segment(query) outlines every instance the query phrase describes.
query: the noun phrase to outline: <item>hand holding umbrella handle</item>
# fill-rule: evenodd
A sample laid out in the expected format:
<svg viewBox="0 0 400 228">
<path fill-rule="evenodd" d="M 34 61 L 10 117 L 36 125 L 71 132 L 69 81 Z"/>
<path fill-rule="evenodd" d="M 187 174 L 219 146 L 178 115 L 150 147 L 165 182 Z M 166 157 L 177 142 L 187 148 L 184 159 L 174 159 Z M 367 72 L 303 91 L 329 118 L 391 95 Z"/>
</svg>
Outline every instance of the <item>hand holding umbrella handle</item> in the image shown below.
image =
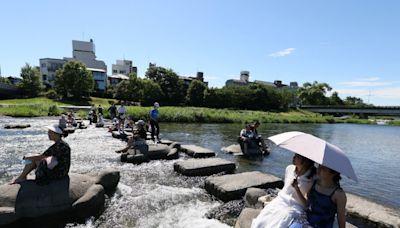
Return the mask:
<svg viewBox="0 0 400 228">
<path fill-rule="evenodd" d="M 297 177 L 292 181 L 292 184 L 291 184 L 293 188 L 297 189 L 295 190 L 299 189 Z"/>
</svg>

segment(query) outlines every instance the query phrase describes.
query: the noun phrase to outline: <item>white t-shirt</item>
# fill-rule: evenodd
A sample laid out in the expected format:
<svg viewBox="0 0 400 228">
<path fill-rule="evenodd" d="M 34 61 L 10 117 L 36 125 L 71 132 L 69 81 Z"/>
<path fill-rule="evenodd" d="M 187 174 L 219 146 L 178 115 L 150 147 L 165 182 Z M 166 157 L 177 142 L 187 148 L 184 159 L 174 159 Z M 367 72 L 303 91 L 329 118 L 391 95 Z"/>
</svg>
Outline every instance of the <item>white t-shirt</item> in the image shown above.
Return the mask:
<svg viewBox="0 0 400 228">
<path fill-rule="evenodd" d="M 119 106 L 117 111 L 118 111 L 119 114 L 125 114 L 126 112 L 125 106 Z"/>
</svg>

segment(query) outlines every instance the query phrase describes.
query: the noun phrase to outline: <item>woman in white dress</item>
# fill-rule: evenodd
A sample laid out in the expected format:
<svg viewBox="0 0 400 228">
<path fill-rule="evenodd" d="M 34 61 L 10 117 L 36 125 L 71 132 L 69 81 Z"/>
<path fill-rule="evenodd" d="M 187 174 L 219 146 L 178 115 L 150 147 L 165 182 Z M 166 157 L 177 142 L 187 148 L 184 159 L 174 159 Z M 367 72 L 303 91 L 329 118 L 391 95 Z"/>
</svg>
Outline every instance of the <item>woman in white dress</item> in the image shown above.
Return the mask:
<svg viewBox="0 0 400 228">
<path fill-rule="evenodd" d="M 299 188 L 303 195 L 309 192 L 313 184 L 315 172 L 314 162 L 296 153 L 293 158 L 293 165 L 289 165 L 286 169 L 284 186 L 275 199 L 274 199 L 266 206 L 263 209 L 257 217 L 252 222 L 251 228 L 287 228 L 296 218 L 300 216 L 305 209 L 300 199 L 292 185 L 293 181 L 297 181 Z"/>
</svg>

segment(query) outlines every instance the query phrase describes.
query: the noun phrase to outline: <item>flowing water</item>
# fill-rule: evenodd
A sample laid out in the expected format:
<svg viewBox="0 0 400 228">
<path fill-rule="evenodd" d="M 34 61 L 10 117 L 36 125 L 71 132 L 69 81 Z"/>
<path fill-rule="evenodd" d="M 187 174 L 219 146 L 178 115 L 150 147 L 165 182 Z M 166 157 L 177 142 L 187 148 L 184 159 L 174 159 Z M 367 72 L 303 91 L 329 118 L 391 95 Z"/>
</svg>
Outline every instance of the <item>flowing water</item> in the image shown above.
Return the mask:
<svg viewBox="0 0 400 228">
<path fill-rule="evenodd" d="M 230 227 L 217 220 L 207 219 L 204 214 L 222 203 L 212 199 L 203 188 L 205 177 L 184 177 L 177 174 L 173 171 L 173 161 L 153 161 L 139 165 L 135 165 L 119 162 L 119 155 L 112 152 L 123 147 L 125 143 L 112 137 L 104 128 L 95 128 L 91 126 L 85 130 L 78 130 L 65 139 L 69 144 L 72 150 L 72 159 L 71 172 L 82 173 L 95 173 L 107 168 L 114 168 L 121 171 L 121 179 L 116 192 L 107 202 L 107 208 L 100 218 L 94 221 L 90 220 L 80 227 Z M 338 146 L 344 150 L 350 159 L 359 179 L 358 184 L 344 177 L 341 182 L 345 191 L 357 194 L 389 206 L 400 208 L 400 176 L 396 166 L 400 163 L 400 157 L 398 153 L 400 146 L 400 127 L 375 125 L 327 124 L 262 124 L 258 132 L 265 137 L 287 131 L 302 131 L 316 135 Z M 236 162 L 238 172 L 252 171 L 257 170 L 273 174 L 283 178 L 284 169 L 291 161 L 292 153 L 274 148 L 271 154 L 263 159 L 250 160 L 239 156 L 234 156 L 222 152 L 221 148 L 235 143 L 238 133 L 242 127 L 240 124 L 171 124 L 161 123 L 161 137 L 186 144 L 194 144 L 214 150 L 219 157 Z M 0 117 L 0 185 L 9 182 L 20 173 L 23 167 L 20 163 L 22 156 L 28 153 L 41 153 L 52 144 L 47 137 L 47 131 L 42 128 L 46 125 L 56 123 L 57 119 L 41 118 L 18 118 Z M 30 123 L 32 127 L 20 130 L 7 130 L 2 127 L 8 123 Z M 180 159 L 186 159 L 183 155 Z"/>
</svg>

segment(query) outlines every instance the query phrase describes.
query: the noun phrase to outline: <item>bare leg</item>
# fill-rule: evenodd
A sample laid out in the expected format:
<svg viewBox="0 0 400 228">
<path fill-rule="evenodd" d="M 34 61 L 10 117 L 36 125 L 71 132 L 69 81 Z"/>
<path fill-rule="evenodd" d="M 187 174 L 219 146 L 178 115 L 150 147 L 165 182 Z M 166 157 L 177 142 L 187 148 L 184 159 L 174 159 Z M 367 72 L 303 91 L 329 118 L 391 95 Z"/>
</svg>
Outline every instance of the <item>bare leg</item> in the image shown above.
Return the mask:
<svg viewBox="0 0 400 228">
<path fill-rule="evenodd" d="M 9 184 L 14 184 L 22 182 L 26 180 L 28 178 L 26 178 L 29 173 L 36 168 L 36 166 L 35 162 L 33 162 L 30 164 L 25 165 L 25 166 L 22 172 L 19 177 L 18 177 Z"/>
</svg>

